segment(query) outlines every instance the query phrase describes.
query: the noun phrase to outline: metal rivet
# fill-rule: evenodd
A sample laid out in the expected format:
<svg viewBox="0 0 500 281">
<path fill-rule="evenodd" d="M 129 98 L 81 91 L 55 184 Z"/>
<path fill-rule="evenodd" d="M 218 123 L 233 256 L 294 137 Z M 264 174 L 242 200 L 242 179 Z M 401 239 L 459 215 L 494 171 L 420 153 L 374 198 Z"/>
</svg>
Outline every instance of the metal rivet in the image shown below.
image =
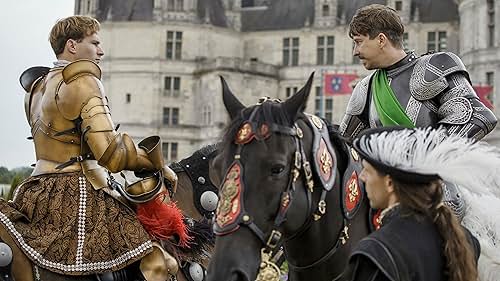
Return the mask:
<svg viewBox="0 0 500 281">
<path fill-rule="evenodd" d="M 201 158 L 204 160 L 208 159 L 204 156 Z"/>
<path fill-rule="evenodd" d="M 185 166 L 188 168 L 191 166 L 188 164 Z"/>
<path fill-rule="evenodd" d="M 242 219 L 243 219 L 244 222 L 248 222 L 250 219 L 251 218 L 247 215 L 244 215 Z"/>
<path fill-rule="evenodd" d="M 197 178 L 199 179 L 197 179 L 200 184 L 204 184 L 205 182 L 205 178 L 201 176 L 199 177 Z"/>
<path fill-rule="evenodd" d="M 300 139 L 301 138 L 303 137 L 303 133 L 301 129 L 302 128 L 297 127 L 297 135 Z"/>
</svg>

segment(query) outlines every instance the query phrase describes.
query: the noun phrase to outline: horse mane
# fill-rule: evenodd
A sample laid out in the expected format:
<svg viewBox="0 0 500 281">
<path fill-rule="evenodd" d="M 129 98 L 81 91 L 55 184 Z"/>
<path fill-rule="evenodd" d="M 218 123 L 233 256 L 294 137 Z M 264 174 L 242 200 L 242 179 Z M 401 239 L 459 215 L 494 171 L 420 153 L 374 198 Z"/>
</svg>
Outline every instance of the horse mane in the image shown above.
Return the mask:
<svg viewBox="0 0 500 281">
<path fill-rule="evenodd" d="M 200 153 L 209 159 L 210 159 L 216 156 L 218 148 L 218 143 L 214 143 L 216 144 L 212 144 L 206 145 L 198 150 Z"/>
</svg>

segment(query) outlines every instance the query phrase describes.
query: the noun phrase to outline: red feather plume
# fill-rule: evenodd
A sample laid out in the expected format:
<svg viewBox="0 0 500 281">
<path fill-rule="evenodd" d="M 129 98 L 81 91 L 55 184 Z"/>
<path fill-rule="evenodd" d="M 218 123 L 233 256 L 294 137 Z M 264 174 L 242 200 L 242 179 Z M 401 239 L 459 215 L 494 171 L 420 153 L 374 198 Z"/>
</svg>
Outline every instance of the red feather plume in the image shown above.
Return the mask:
<svg viewBox="0 0 500 281">
<path fill-rule="evenodd" d="M 137 205 L 137 217 L 147 232 L 153 237 L 160 240 L 167 240 L 173 236 L 178 236 L 180 246 L 187 247 L 189 242 L 192 238 L 188 234 L 188 229 L 184 222 L 182 213 L 181 212 L 174 202 L 165 203 L 163 200 L 167 194 L 166 193 L 161 193 L 154 199 L 148 202 Z"/>
</svg>

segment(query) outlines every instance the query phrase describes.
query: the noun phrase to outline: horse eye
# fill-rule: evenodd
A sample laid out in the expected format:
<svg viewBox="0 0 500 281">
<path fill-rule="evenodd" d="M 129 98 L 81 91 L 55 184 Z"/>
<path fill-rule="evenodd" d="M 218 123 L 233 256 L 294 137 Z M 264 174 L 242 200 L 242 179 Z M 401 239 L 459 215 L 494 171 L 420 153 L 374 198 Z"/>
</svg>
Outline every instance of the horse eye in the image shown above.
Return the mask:
<svg viewBox="0 0 500 281">
<path fill-rule="evenodd" d="M 271 173 L 274 175 L 277 175 L 283 172 L 285 168 L 285 166 L 280 164 L 278 164 L 274 165 L 271 169 Z"/>
</svg>

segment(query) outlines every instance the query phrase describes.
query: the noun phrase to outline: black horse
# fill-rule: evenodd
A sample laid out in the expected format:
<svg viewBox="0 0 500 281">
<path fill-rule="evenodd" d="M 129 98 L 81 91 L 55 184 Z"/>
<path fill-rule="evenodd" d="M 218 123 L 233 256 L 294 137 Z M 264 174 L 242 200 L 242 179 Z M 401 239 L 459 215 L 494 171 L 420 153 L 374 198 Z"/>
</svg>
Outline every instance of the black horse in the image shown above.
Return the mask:
<svg viewBox="0 0 500 281">
<path fill-rule="evenodd" d="M 223 101 L 231 119 L 223 140 L 221 153 L 217 157 L 224 174 L 215 226 L 216 238 L 215 253 L 210 262 L 207 281 L 234 280 L 245 281 L 256 280 L 276 280 L 276 268 L 272 257 L 282 242 L 289 268 L 289 280 L 334 280 L 340 276 L 346 264 L 349 253 L 354 244 L 369 232 L 368 214 L 369 210 L 367 198 L 352 165 L 360 166 L 358 156 L 349 150 L 345 143 L 337 134 L 328 132 L 326 124 L 320 118 L 303 113 L 313 79 L 312 74 L 305 86 L 285 102 L 265 98 L 256 105 L 248 107 L 243 106 L 232 93 L 222 77 Z"/>
<path fill-rule="evenodd" d="M 206 273 L 205 269 L 208 265 L 208 263 L 213 251 L 215 236 L 212 231 L 212 220 L 218 199 L 218 191 L 217 186 L 219 181 L 213 173 L 213 161 L 217 153 L 217 148 L 216 143 L 202 147 L 191 155 L 179 161 L 169 165 L 172 170 L 178 175 L 178 184 L 176 192 L 172 194 L 172 199 L 177 205 L 184 215 L 193 239 L 189 249 L 184 249 L 188 252 L 184 253 L 185 259 L 180 264 L 181 273 L 177 274 L 177 281 L 183 281 L 204 280 Z"/>
</svg>

